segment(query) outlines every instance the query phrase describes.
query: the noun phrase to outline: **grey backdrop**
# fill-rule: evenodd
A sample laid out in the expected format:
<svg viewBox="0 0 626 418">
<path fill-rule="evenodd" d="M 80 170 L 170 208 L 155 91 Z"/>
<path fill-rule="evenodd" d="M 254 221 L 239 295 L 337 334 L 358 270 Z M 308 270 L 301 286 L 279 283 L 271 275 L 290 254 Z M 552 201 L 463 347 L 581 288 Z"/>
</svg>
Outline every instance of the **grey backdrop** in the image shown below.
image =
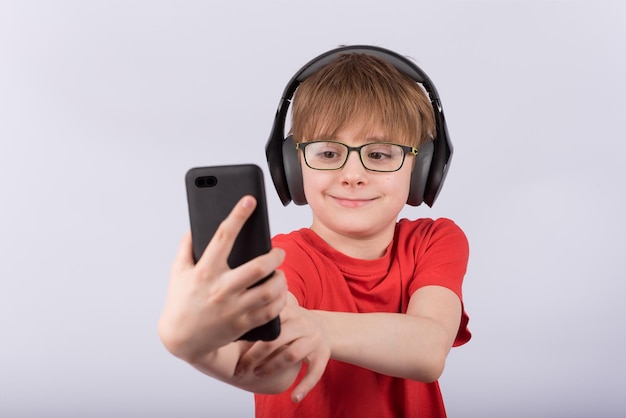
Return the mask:
<svg viewBox="0 0 626 418">
<path fill-rule="evenodd" d="M 254 162 L 266 169 L 263 149 L 281 91 L 292 74 L 309 59 L 340 44 L 372 43 L 411 56 L 431 76 L 441 95 L 455 149 L 451 172 L 436 207 L 407 208 L 403 215 L 414 217 L 451 217 L 463 227 L 471 242 L 471 259 L 465 285 L 465 300 L 474 337 L 468 345 L 453 350 L 441 382 L 450 417 L 613 417 L 626 416 L 624 342 L 624 179 L 626 87 L 626 7 L 622 1 L 495 1 L 423 2 L 404 0 L 203 2 L 199 1 L 0 1 L 0 345 L 0 417 L 245 417 L 253 415 L 252 396 L 204 376 L 167 353 L 157 337 L 156 324 L 163 303 L 170 265 L 187 222 L 183 177 L 188 168 L 199 165 Z M 309 225 L 309 209 L 281 206 L 267 177 L 272 233 Z"/>
</svg>

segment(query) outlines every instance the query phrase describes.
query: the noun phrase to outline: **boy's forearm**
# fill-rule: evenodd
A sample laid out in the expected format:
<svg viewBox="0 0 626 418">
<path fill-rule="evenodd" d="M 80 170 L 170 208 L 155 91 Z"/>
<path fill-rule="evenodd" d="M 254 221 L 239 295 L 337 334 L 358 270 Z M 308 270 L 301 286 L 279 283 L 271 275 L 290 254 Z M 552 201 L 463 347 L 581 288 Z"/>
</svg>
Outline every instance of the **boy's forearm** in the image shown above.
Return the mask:
<svg viewBox="0 0 626 418">
<path fill-rule="evenodd" d="M 443 371 L 445 360 L 450 347 L 445 330 L 433 320 L 406 314 L 382 313 L 350 313 L 315 311 L 322 321 L 331 341 L 331 355 L 333 359 L 356 365 L 387 375 L 427 382 L 437 380 Z"/>
<path fill-rule="evenodd" d="M 249 371 L 240 376 L 235 374 L 235 369 L 240 357 L 252 343 L 244 341 L 238 341 L 225 346 L 205 355 L 204 357 L 188 361 L 193 367 L 206 374 L 221 381 L 237 387 L 244 390 L 256 393 L 274 394 L 283 392 L 291 386 L 300 370 L 300 366 L 293 367 L 278 374 L 261 378 L 256 377 L 252 370 Z"/>
</svg>

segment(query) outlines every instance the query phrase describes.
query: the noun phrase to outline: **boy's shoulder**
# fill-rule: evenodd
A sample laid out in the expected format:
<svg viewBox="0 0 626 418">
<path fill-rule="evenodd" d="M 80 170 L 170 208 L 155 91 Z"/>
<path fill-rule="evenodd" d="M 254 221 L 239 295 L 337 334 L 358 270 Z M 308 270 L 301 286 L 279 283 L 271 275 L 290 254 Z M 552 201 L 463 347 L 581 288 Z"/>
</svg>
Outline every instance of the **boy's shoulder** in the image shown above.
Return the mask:
<svg viewBox="0 0 626 418">
<path fill-rule="evenodd" d="M 452 220 L 448 218 L 439 218 L 435 219 L 429 218 L 421 218 L 413 220 L 403 218 L 398 221 L 394 239 L 398 242 L 407 245 L 411 244 L 420 246 L 426 244 L 427 246 L 434 245 L 439 245 L 449 247 L 456 247 L 465 252 L 469 245 L 467 237 L 463 230 Z"/>
<path fill-rule="evenodd" d="M 275 245 L 279 244 L 280 247 L 284 249 L 292 249 L 298 248 L 306 250 L 306 248 L 319 246 L 325 244 L 323 240 L 318 236 L 309 228 L 302 228 L 286 233 L 279 233 L 272 237 L 272 243 Z"/>
<path fill-rule="evenodd" d="M 427 233 L 442 232 L 458 232 L 463 233 L 462 230 L 452 219 L 441 217 L 443 218 L 423 218 L 413 219 L 403 218 L 398 221 L 396 227 L 397 231 L 407 231 Z"/>
</svg>

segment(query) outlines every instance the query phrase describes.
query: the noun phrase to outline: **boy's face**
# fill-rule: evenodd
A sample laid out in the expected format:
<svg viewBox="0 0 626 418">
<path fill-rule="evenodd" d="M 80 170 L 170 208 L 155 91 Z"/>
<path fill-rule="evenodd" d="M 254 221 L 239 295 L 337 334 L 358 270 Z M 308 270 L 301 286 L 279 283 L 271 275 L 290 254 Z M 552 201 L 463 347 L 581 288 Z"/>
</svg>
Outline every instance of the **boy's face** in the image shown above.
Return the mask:
<svg viewBox="0 0 626 418">
<path fill-rule="evenodd" d="M 407 155 L 401 168 L 393 172 L 375 172 L 367 170 L 362 164 L 357 152 L 350 152 L 345 165 L 340 170 L 315 170 L 307 167 L 300 152 L 305 197 L 313 213 L 313 223 L 311 228 L 322 237 L 327 233 L 339 234 L 346 237 L 362 239 L 375 239 L 380 233 L 387 237 L 392 236 L 396 221 L 399 213 L 406 203 L 409 191 L 411 173 L 414 161 L 413 155 Z M 325 138 L 338 141 L 350 146 L 357 146 L 365 143 L 391 141 L 380 129 L 373 129 L 364 136 L 358 127 L 349 125 L 334 138 Z"/>
</svg>

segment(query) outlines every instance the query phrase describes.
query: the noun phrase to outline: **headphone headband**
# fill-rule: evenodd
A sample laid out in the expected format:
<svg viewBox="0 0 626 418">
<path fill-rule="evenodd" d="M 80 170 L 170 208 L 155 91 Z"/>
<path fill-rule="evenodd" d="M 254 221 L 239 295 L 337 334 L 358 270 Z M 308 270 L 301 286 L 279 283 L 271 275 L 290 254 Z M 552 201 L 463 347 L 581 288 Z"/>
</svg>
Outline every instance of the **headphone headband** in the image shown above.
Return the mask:
<svg viewBox="0 0 626 418">
<path fill-rule="evenodd" d="M 285 173 L 285 163 L 283 153 L 283 143 L 286 139 L 284 129 L 290 103 L 297 88 L 304 80 L 326 65 L 336 60 L 339 56 L 350 53 L 370 55 L 386 61 L 398 70 L 423 86 L 429 96 L 435 116 L 436 128 L 436 135 L 433 140 L 434 148 L 432 155 L 432 159 L 428 161 L 427 178 L 419 180 L 423 183 L 422 193 L 418 193 L 418 197 L 409 196 L 408 204 L 415 206 L 419 205 L 423 201 L 431 207 L 438 195 L 448 170 L 453 150 L 452 145 L 449 139 L 443 111 L 437 90 L 426 73 L 410 60 L 403 56 L 392 51 L 380 47 L 365 45 L 340 47 L 326 52 L 313 59 L 303 66 L 291 79 L 285 88 L 278 107 L 269 138 L 265 148 L 271 176 L 282 203 L 286 205 L 291 201 L 293 196 L 290 190 L 290 183 Z M 304 204 L 305 202 L 293 202 L 297 204 Z"/>
</svg>

